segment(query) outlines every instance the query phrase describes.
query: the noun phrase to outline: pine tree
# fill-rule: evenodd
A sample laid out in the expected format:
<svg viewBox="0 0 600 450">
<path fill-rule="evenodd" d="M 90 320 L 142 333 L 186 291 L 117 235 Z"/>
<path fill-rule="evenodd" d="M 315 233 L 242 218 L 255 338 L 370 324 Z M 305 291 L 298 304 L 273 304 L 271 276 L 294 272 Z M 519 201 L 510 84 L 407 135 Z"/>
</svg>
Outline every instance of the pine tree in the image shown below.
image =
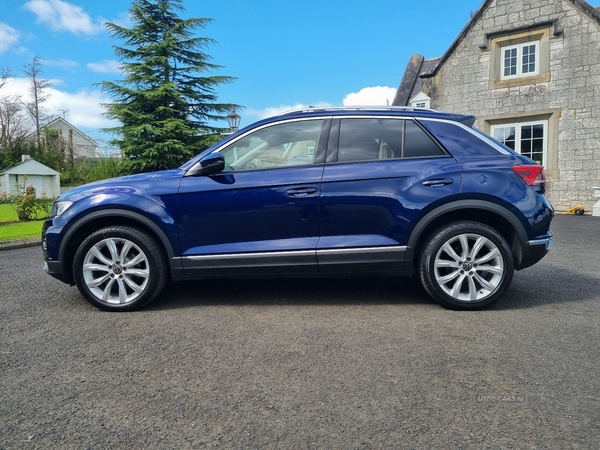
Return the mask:
<svg viewBox="0 0 600 450">
<path fill-rule="evenodd" d="M 120 120 L 121 125 L 107 130 L 114 134 L 113 145 L 118 145 L 122 151 L 124 168 L 130 173 L 143 172 L 177 167 L 215 141 L 215 135 L 225 130 L 209 123 L 225 119 L 228 112 L 237 105 L 218 103 L 215 90 L 220 84 L 232 82 L 235 78 L 227 76 L 204 75 L 222 68 L 209 62 L 210 56 L 202 51 L 215 42 L 212 38 L 194 36 L 194 30 L 205 27 L 213 20 L 205 18 L 182 19 L 176 13 L 183 11 L 182 0 L 134 0 L 130 11 L 133 27 L 126 28 L 113 23 L 106 24 L 111 37 L 123 40 L 124 46 L 114 46 L 114 51 L 120 59 L 124 80 L 115 82 L 105 81 L 100 83 L 103 89 L 110 94 L 114 102 L 106 105 L 105 117 Z"/>
</svg>

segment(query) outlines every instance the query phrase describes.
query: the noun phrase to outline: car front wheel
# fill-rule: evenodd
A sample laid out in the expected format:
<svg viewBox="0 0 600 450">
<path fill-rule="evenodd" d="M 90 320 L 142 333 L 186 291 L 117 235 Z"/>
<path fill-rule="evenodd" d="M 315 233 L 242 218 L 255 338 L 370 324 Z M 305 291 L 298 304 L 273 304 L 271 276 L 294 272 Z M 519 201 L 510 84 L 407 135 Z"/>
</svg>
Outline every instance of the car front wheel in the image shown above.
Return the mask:
<svg viewBox="0 0 600 450">
<path fill-rule="evenodd" d="M 81 243 L 75 255 L 73 269 L 76 284 L 81 293 L 90 303 L 103 310 L 112 311 L 128 311 L 140 308 L 155 298 L 166 284 L 167 270 L 163 252 L 154 239 L 138 229 L 125 226 L 112 226 L 94 232 Z"/>
<path fill-rule="evenodd" d="M 470 221 L 457 221 L 444 226 L 432 233 L 424 244 L 419 260 L 419 271 L 421 282 L 426 291 L 441 305 L 451 309 L 468 310 L 480 309 L 492 303 L 502 296 L 510 285 L 514 270 L 514 261 L 512 252 L 505 239 L 494 229 L 484 224 Z"/>
</svg>

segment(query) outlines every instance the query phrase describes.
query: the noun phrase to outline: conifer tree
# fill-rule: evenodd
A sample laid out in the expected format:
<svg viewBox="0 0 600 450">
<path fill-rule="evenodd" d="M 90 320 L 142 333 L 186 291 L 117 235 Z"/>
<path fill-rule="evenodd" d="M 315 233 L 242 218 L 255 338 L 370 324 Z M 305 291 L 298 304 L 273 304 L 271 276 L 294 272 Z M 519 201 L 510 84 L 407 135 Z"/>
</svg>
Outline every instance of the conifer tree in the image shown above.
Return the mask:
<svg viewBox="0 0 600 450">
<path fill-rule="evenodd" d="M 106 24 L 111 37 L 124 41 L 124 45 L 112 47 L 120 60 L 124 79 L 120 81 L 103 81 L 100 86 L 112 97 L 113 102 L 106 105 L 106 116 L 120 121 L 121 125 L 107 130 L 114 134 L 113 144 L 119 146 L 122 152 L 125 170 L 131 173 L 165 169 L 177 167 L 215 141 L 215 135 L 225 130 L 210 124 L 223 119 L 235 105 L 216 102 L 218 97 L 215 91 L 220 84 L 232 82 L 235 78 L 211 74 L 222 67 L 209 62 L 211 58 L 203 51 L 210 45 L 216 43 L 213 39 L 195 36 L 197 28 L 204 28 L 213 20 L 205 18 L 181 19 L 177 13 L 184 11 L 182 0 L 133 0 L 130 10 L 133 26 L 129 29 L 111 22 Z"/>
</svg>

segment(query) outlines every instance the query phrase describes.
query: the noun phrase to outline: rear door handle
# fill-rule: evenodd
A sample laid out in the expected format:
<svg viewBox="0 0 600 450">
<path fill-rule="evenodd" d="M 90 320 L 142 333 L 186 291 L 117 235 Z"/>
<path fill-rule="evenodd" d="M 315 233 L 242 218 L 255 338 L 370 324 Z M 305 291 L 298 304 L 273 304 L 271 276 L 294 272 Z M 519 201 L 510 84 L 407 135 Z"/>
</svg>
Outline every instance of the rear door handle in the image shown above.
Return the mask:
<svg viewBox="0 0 600 450">
<path fill-rule="evenodd" d="M 317 192 L 317 188 L 313 187 L 306 187 L 302 188 L 297 188 L 289 189 L 286 193 L 286 195 L 293 197 L 307 197 Z"/>
<path fill-rule="evenodd" d="M 427 180 L 423 182 L 422 183 L 423 186 L 432 187 L 440 187 L 452 184 L 455 180 L 448 178 L 444 178 L 446 179 L 435 179 Z"/>
</svg>

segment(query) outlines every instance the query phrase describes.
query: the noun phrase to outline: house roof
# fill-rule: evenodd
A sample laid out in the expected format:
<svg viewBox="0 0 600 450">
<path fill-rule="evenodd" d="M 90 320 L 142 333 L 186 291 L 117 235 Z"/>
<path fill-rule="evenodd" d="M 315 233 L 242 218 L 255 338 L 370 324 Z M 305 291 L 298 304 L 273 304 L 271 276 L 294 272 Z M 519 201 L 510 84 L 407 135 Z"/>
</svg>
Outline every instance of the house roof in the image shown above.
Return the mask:
<svg viewBox="0 0 600 450">
<path fill-rule="evenodd" d="M 441 58 L 424 59 L 423 55 L 413 54 L 410 59 L 401 82 L 394 99 L 392 105 L 397 106 L 404 106 L 408 105 L 409 101 L 422 90 L 423 83 L 422 78 L 432 72 L 440 62 Z"/>
<path fill-rule="evenodd" d="M 425 76 L 435 76 L 439 69 L 451 55 L 474 25 L 488 7 L 493 0 L 485 0 L 474 14 L 466 25 L 444 54 L 435 68 L 430 74 L 426 74 Z M 563 0 L 567 1 L 600 23 L 600 8 L 595 8 L 586 1 L 584 0 Z"/>
<path fill-rule="evenodd" d="M 59 175 L 61 174 L 57 171 L 31 158 L 24 161 L 18 163 L 5 169 L 0 169 L 0 175 L 8 174 L 41 175 Z"/>
<path fill-rule="evenodd" d="M 56 128 L 56 124 L 62 123 L 69 128 L 73 129 L 73 131 L 82 137 L 90 141 L 93 145 L 98 146 L 98 143 L 91 138 L 87 135 L 78 129 L 73 125 L 61 117 L 58 117 L 53 120 L 47 124 L 42 127 L 43 129 L 48 128 Z M 27 136 L 28 139 L 34 137 L 35 131 Z"/>
<path fill-rule="evenodd" d="M 484 12 L 493 0 L 484 0 L 480 6 L 463 29 L 452 43 L 444 54 L 440 57 L 425 60 L 423 56 L 418 54 L 413 54 L 410 59 L 393 102 L 393 106 L 403 106 L 408 104 L 409 100 L 421 90 L 422 84 L 422 79 L 435 76 L 440 68 L 451 55 Z M 595 8 L 584 0 L 563 0 L 569 2 L 596 21 L 600 24 L 600 7 Z"/>
</svg>

